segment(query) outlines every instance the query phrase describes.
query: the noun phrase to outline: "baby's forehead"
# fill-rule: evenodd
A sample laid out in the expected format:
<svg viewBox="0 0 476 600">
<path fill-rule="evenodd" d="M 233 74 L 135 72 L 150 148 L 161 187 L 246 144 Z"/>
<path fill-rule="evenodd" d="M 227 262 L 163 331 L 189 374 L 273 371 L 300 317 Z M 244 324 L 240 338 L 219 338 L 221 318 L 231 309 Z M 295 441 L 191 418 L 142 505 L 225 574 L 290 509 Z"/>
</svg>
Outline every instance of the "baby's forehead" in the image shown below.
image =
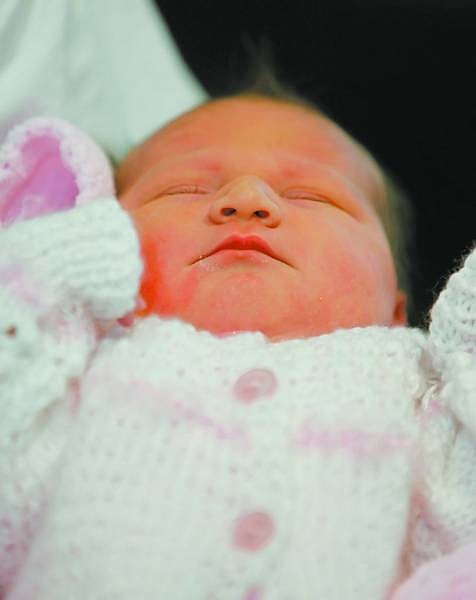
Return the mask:
<svg viewBox="0 0 476 600">
<path fill-rule="evenodd" d="M 118 188 L 128 185 L 150 165 L 156 165 L 173 157 L 180 158 L 189 153 L 209 150 L 219 145 L 221 151 L 217 153 L 218 161 L 226 156 L 228 150 L 233 151 L 238 142 L 241 147 L 252 146 L 252 136 L 260 136 L 260 127 L 271 129 L 275 138 L 269 140 L 264 151 L 272 150 L 273 155 L 284 154 L 290 158 L 289 165 L 293 163 L 293 158 L 302 159 L 301 146 L 295 142 L 299 137 L 307 142 L 306 155 L 312 159 L 311 145 L 315 142 L 317 155 L 324 149 L 329 155 L 329 147 L 336 154 L 336 146 L 340 154 L 339 161 L 343 156 L 363 182 L 366 189 L 371 190 L 371 197 L 381 199 L 384 188 L 384 179 L 382 171 L 373 157 L 366 149 L 329 118 L 307 107 L 266 99 L 227 99 L 209 102 L 174 119 L 133 149 L 119 166 L 117 173 Z"/>
</svg>

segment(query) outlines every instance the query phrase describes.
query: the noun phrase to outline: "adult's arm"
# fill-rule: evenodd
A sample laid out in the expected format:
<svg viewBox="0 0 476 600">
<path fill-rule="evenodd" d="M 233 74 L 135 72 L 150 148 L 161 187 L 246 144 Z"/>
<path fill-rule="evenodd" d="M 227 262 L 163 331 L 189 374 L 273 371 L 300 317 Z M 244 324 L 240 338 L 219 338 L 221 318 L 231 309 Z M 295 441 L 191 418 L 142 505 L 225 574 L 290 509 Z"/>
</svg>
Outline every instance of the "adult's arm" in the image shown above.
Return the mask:
<svg viewBox="0 0 476 600">
<path fill-rule="evenodd" d="M 169 120 L 205 100 L 208 95 L 183 60 L 162 16 L 150 0 L 97 0 L 90 2 L 78 0 L 1 0 L 0 6 L 0 139 L 13 124 L 30 116 L 45 115 L 62 117 L 89 133 L 116 162 L 134 145 Z"/>
</svg>

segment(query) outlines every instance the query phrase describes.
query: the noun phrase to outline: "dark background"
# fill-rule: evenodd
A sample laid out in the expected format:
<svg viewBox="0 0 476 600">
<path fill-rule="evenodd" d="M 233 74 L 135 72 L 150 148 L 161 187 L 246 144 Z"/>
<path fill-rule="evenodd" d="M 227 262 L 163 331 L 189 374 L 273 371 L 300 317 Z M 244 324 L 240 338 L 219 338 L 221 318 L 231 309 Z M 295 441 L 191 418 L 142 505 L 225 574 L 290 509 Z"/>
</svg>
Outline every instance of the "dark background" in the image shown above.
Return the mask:
<svg viewBox="0 0 476 600">
<path fill-rule="evenodd" d="M 205 2 L 195 3 L 188 0 L 155 0 L 185 59 L 210 95 L 224 93 L 246 74 L 248 62 L 247 41 L 258 43 L 263 36 L 271 42 L 279 77 L 307 98 L 321 105 L 324 110 L 370 150 L 383 165 L 395 173 L 412 199 L 415 207 L 416 240 L 412 256 L 415 309 L 412 325 L 423 325 L 425 314 L 448 274 L 476 239 L 476 77 L 476 0 L 334 0 L 294 1 L 279 9 L 277 1 Z"/>
</svg>

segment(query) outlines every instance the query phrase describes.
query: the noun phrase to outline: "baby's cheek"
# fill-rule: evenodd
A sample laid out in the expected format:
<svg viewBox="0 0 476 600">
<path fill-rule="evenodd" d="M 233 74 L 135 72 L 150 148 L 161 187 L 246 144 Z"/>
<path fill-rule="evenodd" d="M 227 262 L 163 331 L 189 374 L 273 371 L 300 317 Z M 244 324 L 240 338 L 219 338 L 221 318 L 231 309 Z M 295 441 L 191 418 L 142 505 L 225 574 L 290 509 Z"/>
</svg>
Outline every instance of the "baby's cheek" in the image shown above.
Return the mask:
<svg viewBox="0 0 476 600">
<path fill-rule="evenodd" d="M 144 269 L 140 285 L 140 296 L 142 300 L 142 307 L 137 310 L 135 314 L 141 317 L 154 313 L 166 314 L 167 310 L 171 308 L 165 292 L 164 279 L 164 270 L 161 263 L 163 259 L 163 252 L 162 250 L 165 246 L 165 242 L 156 238 L 153 239 L 146 236 L 141 237 L 141 251 Z"/>
<path fill-rule="evenodd" d="M 172 232 L 169 234 L 161 232 L 160 235 L 155 233 L 149 234 L 143 233 L 141 237 L 141 251 L 144 268 L 140 286 L 140 294 L 142 307 L 135 311 L 135 316 L 142 317 L 152 314 L 157 314 L 161 316 L 180 316 L 183 311 L 190 303 L 194 297 L 200 278 L 199 273 L 187 269 L 187 259 L 181 255 Z M 189 271 L 185 276 L 184 271 Z"/>
<path fill-rule="evenodd" d="M 342 327 L 349 327 L 379 323 L 387 319 L 390 304 L 391 292 L 388 277 L 383 268 L 382 262 L 379 256 L 350 242 L 345 242 L 338 248 L 333 248 L 327 258 L 319 267 L 320 272 L 315 278 L 321 281 L 323 299 L 320 305 L 321 310 L 325 307 L 332 307 L 330 322 L 331 328 Z"/>
<path fill-rule="evenodd" d="M 136 311 L 135 315 L 142 317 L 152 313 L 156 295 L 156 292 L 154 282 L 159 275 L 158 270 L 154 264 L 151 256 L 152 252 L 151 250 L 147 250 L 143 247 L 142 253 L 144 269 L 141 281 L 139 294 L 142 300 L 142 306 Z"/>
<path fill-rule="evenodd" d="M 176 306 L 184 310 L 187 310 L 193 302 L 193 301 L 197 296 L 197 289 L 199 286 L 203 276 L 198 269 L 192 269 L 181 281 L 176 290 Z"/>
<path fill-rule="evenodd" d="M 386 273 L 382 270 L 380 265 L 374 265 L 370 259 L 364 268 L 357 270 L 352 282 L 355 290 L 354 295 L 356 299 L 353 309 L 357 324 L 363 324 L 388 325 L 393 313 L 396 291 L 393 286 Z"/>
</svg>

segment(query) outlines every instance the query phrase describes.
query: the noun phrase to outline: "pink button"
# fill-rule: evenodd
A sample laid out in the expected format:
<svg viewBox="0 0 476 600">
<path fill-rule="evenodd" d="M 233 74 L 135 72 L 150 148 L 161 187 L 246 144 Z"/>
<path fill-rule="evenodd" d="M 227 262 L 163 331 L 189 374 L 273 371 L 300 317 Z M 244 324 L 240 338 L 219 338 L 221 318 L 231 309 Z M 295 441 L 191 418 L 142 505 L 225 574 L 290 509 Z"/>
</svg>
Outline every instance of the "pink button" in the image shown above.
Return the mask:
<svg viewBox="0 0 476 600">
<path fill-rule="evenodd" d="M 274 525 L 272 520 L 269 515 L 263 512 L 253 512 L 239 518 L 236 522 L 233 534 L 233 545 L 244 550 L 251 551 L 255 551 L 263 548 L 272 539 L 274 532 Z"/>
<path fill-rule="evenodd" d="M 249 404 L 263 396 L 271 396 L 277 388 L 277 381 L 274 373 L 267 369 L 254 369 L 242 375 L 236 382 L 233 389 L 234 396 L 237 401 L 245 404 Z"/>
<path fill-rule="evenodd" d="M 250 588 L 245 592 L 243 599 L 244 600 L 260 600 L 262 597 L 262 589 L 263 588 L 254 586 Z"/>
</svg>

